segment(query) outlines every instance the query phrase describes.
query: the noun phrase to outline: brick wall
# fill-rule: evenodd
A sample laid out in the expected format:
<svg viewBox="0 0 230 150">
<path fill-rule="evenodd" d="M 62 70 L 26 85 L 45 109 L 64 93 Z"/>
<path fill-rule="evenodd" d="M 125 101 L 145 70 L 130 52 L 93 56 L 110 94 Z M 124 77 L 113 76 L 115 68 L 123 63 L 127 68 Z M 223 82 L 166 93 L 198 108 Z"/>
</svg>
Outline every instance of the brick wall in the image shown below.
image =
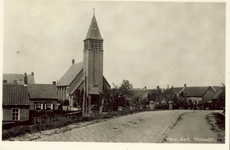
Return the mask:
<svg viewBox="0 0 230 150">
<path fill-rule="evenodd" d="M 12 121 L 12 108 L 19 108 L 20 110 L 20 120 L 18 121 L 24 121 L 29 120 L 29 105 L 25 106 L 27 105 L 23 106 L 25 105 L 18 105 L 14 106 L 3 106 L 3 121 Z"/>
</svg>

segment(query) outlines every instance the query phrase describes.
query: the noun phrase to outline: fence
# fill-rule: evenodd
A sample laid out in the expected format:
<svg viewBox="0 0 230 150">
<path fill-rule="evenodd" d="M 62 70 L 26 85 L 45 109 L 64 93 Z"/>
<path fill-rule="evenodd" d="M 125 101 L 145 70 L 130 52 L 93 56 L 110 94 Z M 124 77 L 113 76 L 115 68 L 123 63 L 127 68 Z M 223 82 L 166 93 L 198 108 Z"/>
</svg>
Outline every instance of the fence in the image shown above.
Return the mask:
<svg viewBox="0 0 230 150">
<path fill-rule="evenodd" d="M 64 120 L 67 118 L 72 118 L 80 116 L 82 116 L 82 112 L 81 111 L 77 112 L 66 113 L 63 115 L 46 116 L 44 116 L 34 117 L 32 122 L 33 124 L 48 123 L 57 121 Z"/>
</svg>

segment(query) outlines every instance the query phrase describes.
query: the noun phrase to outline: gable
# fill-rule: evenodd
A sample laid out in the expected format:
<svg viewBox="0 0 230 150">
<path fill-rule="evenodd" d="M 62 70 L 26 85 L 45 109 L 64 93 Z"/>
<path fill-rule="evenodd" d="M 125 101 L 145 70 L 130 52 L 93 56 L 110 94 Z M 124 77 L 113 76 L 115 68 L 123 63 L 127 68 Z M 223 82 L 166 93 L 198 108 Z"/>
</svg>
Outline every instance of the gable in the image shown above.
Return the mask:
<svg viewBox="0 0 230 150">
<path fill-rule="evenodd" d="M 219 99 L 220 96 L 223 92 L 223 88 L 221 87 L 219 87 L 213 96 L 212 100 L 213 99 Z"/>
<path fill-rule="evenodd" d="M 58 82 L 57 85 L 58 86 L 68 86 L 72 83 L 75 78 L 80 72 L 83 68 L 83 62 L 79 62 L 79 63 L 72 64 L 71 66 L 67 71 Z"/>
</svg>

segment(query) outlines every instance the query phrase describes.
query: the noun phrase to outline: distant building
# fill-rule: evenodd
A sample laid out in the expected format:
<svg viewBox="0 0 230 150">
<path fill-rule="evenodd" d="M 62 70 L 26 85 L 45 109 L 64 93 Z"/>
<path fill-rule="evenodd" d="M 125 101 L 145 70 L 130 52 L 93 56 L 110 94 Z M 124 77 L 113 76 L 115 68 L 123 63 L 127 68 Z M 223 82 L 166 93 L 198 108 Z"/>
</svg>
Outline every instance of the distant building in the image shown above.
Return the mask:
<svg viewBox="0 0 230 150">
<path fill-rule="evenodd" d="M 35 84 L 34 73 L 33 71 L 30 75 L 25 74 L 27 73 L 23 74 L 17 74 L 3 73 L 3 84 Z"/>
<path fill-rule="evenodd" d="M 30 84 L 32 85 L 28 85 L 28 89 L 30 104 L 30 110 L 36 110 L 38 111 L 43 110 L 47 110 L 51 111 L 59 109 L 58 108 L 58 99 L 57 94 L 56 85 L 48 84 Z"/>
<path fill-rule="evenodd" d="M 185 83 L 184 87 L 177 87 L 173 88 L 173 90 L 176 94 L 181 93 L 183 93 L 184 96 L 189 99 L 193 101 L 193 102 L 202 103 L 210 103 L 212 102 L 212 98 L 214 95 L 216 91 L 217 90 L 213 87 L 211 86 L 201 86 L 187 87 Z"/>
<path fill-rule="evenodd" d="M 76 63 L 72 59 L 72 66 L 68 70 L 62 77 L 57 84 L 58 92 L 58 99 L 64 102 L 67 98 L 71 107 L 75 102 L 77 95 L 81 94 L 83 98 L 83 106 L 81 106 L 83 110 L 83 114 L 87 114 L 91 112 L 92 106 L 98 110 L 101 103 L 99 97 L 99 93 L 106 89 L 111 87 L 103 75 L 103 40 L 101 36 L 95 16 L 93 16 L 87 35 L 84 41 L 83 62 Z"/>
<path fill-rule="evenodd" d="M 3 84 L 3 99 L 2 103 L 3 113 L 3 123 L 5 122 L 9 123 L 10 122 L 16 122 L 29 120 L 29 107 L 30 107 L 28 94 L 27 87 L 27 86 L 16 84 Z"/>
</svg>

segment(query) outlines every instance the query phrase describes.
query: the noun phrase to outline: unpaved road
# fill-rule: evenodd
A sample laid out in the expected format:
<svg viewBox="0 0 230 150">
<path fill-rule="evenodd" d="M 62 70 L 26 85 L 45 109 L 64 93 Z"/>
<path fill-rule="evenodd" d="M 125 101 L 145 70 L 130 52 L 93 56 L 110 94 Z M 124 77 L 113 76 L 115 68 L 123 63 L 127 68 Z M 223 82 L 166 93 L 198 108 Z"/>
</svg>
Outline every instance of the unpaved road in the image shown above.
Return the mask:
<svg viewBox="0 0 230 150">
<path fill-rule="evenodd" d="M 217 135 L 211 130 L 209 125 L 205 118 L 207 114 L 209 114 L 213 111 L 207 111 L 181 110 L 168 110 L 166 111 L 155 111 L 143 112 L 111 119 L 95 123 L 81 123 L 77 125 L 71 125 L 65 128 L 49 130 L 38 133 L 30 134 L 19 137 L 14 138 L 10 140 L 37 141 L 65 141 L 88 142 L 111 142 L 130 143 L 128 142 L 137 143 L 147 143 L 170 142 L 174 141 L 167 141 L 167 136 L 176 139 L 189 137 L 191 139 L 195 137 L 202 138 L 213 138 L 215 139 Z M 173 142 L 179 143 L 183 142 L 178 140 Z M 176 122 L 181 115 L 182 119 Z"/>
<path fill-rule="evenodd" d="M 144 112 L 112 119 L 102 122 L 89 125 L 85 127 L 73 129 L 64 133 L 56 134 L 49 136 L 44 136 L 36 140 L 38 141 L 67 141 L 90 142 L 121 142 L 150 143 L 154 143 L 161 142 L 163 138 L 163 134 L 174 124 L 180 115 L 186 112 L 193 112 L 190 110 L 174 110 L 172 111 L 156 111 Z"/>
<path fill-rule="evenodd" d="M 195 112 L 187 113 L 183 114 L 176 124 L 166 135 L 164 139 L 164 142 L 167 143 L 218 143 L 217 138 L 218 138 L 218 134 L 212 130 L 212 126 L 207 121 L 205 117 L 213 111 L 193 111 Z"/>
</svg>

